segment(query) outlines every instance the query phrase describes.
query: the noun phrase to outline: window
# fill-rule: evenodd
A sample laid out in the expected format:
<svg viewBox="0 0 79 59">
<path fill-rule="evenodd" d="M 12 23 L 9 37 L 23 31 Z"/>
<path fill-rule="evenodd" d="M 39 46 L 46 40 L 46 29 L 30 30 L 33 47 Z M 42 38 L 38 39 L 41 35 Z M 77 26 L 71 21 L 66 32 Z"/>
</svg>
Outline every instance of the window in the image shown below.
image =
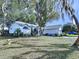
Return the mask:
<svg viewBox="0 0 79 59">
<path fill-rule="evenodd" d="M 23 26 L 23 29 L 27 29 L 29 28 L 25 26 L 24 28 Z"/>
</svg>

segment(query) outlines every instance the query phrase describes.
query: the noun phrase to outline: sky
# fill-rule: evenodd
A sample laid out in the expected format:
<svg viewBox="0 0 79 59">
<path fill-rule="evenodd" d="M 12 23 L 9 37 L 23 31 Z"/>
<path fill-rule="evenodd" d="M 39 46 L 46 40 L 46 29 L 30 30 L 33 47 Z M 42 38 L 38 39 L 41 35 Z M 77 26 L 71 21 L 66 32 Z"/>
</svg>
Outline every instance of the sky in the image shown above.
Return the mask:
<svg viewBox="0 0 79 59">
<path fill-rule="evenodd" d="M 46 23 L 46 26 L 53 25 L 61 25 L 69 23 L 72 23 L 72 21 L 70 17 L 65 13 L 65 11 L 63 11 L 64 13 L 64 19 L 63 21 L 62 17 L 61 17 L 56 20 L 51 20 Z M 76 14 L 77 19 L 79 19 L 79 0 L 68 0 L 73 2 L 71 2 L 72 4 L 72 6 L 75 11 L 75 16 Z"/>
</svg>

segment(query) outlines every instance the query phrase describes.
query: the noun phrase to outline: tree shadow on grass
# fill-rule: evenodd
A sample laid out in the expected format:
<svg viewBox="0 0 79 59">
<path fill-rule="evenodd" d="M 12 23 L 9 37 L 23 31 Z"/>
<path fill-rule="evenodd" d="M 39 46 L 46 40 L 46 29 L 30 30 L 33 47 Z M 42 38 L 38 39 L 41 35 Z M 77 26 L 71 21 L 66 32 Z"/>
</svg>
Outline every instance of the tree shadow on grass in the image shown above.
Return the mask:
<svg viewBox="0 0 79 59">
<path fill-rule="evenodd" d="M 18 44 L 20 46 L 11 46 L 0 48 L 0 49 L 7 50 L 5 49 L 9 49 L 22 48 L 30 48 L 39 47 L 37 48 L 41 47 L 42 49 L 42 47 L 47 48 L 53 48 L 53 47 L 57 48 L 55 47 L 60 48 L 64 48 L 71 49 L 70 45 L 69 47 L 68 44 L 56 44 L 44 45 L 36 45 L 30 44 L 26 44 L 14 42 L 11 44 Z M 75 49 L 77 48 L 73 48 L 73 50 Z M 4 46 L 5 46 L 5 45 L 4 44 Z"/>
<path fill-rule="evenodd" d="M 0 40 L 10 39 L 14 39 L 18 37 L 6 36 L 0 36 Z"/>
<path fill-rule="evenodd" d="M 39 57 L 40 56 L 36 57 L 35 55 L 36 58 L 32 58 L 35 59 L 67 59 L 68 55 L 75 51 L 76 50 L 78 49 L 72 47 L 68 47 L 69 50 L 62 50 L 64 51 L 58 50 L 52 50 L 52 51 L 41 49 L 43 50 L 39 49 L 38 48 L 41 47 L 42 48 L 43 47 L 47 48 L 52 47 L 57 47 L 62 49 L 63 48 L 67 48 L 67 45 L 63 44 L 52 44 L 44 46 L 37 46 L 30 44 L 23 44 L 15 42 L 14 44 L 17 43 L 15 44 L 19 44 L 23 46 L 11 47 L 4 48 L 4 50 L 7 49 L 11 49 L 22 48 L 26 48 L 30 47 L 31 48 L 32 47 L 36 50 L 34 51 L 28 51 L 17 56 L 12 56 L 12 59 L 28 59 L 26 57 L 22 57 L 25 55 L 26 56 L 32 53 L 44 53 L 44 55 L 43 55 Z M 35 47 L 39 47 L 37 48 L 35 48 Z M 50 48 L 52 49 L 54 48 Z M 31 57 L 30 55 L 29 57 Z"/>
<path fill-rule="evenodd" d="M 70 47 L 69 44 L 50 44 L 51 46 L 55 46 L 61 48 L 69 48 Z"/>
<path fill-rule="evenodd" d="M 55 51 L 41 50 L 41 49 L 38 50 L 37 48 L 35 48 L 35 51 L 28 51 L 17 56 L 13 56 L 12 59 L 16 59 L 17 57 L 19 57 L 18 59 L 27 59 L 27 58 L 23 57 L 24 55 L 26 56 L 32 53 L 44 53 L 44 55 L 41 56 L 36 58 L 32 58 L 32 59 L 67 59 L 68 55 L 75 51 L 75 50 L 78 50 L 76 48 L 70 47 L 69 50 L 63 50 L 62 52 L 61 50 L 54 50 Z M 59 47 L 60 45 L 58 45 Z M 27 47 L 27 46 L 24 46 Z M 31 56 L 28 56 L 31 57 Z M 63 46 L 63 45 L 62 46 Z M 40 47 L 41 47 L 41 46 Z M 62 47 L 63 48 L 63 47 Z M 35 57 L 36 57 L 36 56 Z"/>
<path fill-rule="evenodd" d="M 66 51 L 51 51 L 41 50 L 39 51 L 31 51 L 23 53 L 18 56 L 13 56 L 12 59 L 17 59 L 15 58 L 22 59 L 28 59 L 22 56 L 25 55 L 26 55 L 26 56 L 32 53 L 43 53 L 45 54 L 39 57 L 35 58 L 37 56 L 34 56 L 35 57 L 31 59 L 66 59 L 69 54 L 73 52 L 72 50 Z M 32 56 L 28 56 L 31 57 L 32 57 Z"/>
<path fill-rule="evenodd" d="M 22 48 L 32 48 L 30 47 L 34 48 L 32 47 L 38 47 L 39 49 L 39 47 L 43 48 L 41 47 L 48 48 L 56 47 L 61 48 L 69 48 L 68 45 L 62 44 L 58 44 L 46 45 L 37 45 L 29 44 L 25 44 L 14 42 L 11 44 L 18 44 L 20 46 L 11 46 L 11 45 L 7 47 L 0 48 L 0 49 L 7 50 L 5 49 L 9 49 Z M 4 44 L 4 46 L 5 46 L 5 45 Z"/>
</svg>

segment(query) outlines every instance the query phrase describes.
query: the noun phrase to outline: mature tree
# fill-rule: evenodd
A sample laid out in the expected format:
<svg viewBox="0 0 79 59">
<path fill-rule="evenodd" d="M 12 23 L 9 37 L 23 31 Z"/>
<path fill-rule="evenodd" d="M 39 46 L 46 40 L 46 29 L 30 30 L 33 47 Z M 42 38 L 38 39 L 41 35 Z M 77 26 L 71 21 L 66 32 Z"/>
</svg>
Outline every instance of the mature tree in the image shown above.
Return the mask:
<svg viewBox="0 0 79 59">
<path fill-rule="evenodd" d="M 72 26 L 71 25 L 67 25 L 67 24 L 63 26 L 63 30 L 62 31 L 66 33 L 70 32 L 72 30 Z"/>
<path fill-rule="evenodd" d="M 62 9 L 66 11 L 66 12 L 72 19 L 73 20 L 74 20 L 77 26 L 78 32 L 79 34 L 79 23 L 77 18 L 74 12 L 75 12 L 74 8 L 72 8 L 72 7 L 69 3 L 68 4 L 69 0 L 60 0 L 61 6 L 62 4 Z M 77 46 L 79 42 L 79 35 L 75 43 L 73 44 Z"/>
<path fill-rule="evenodd" d="M 11 0 L 4 0 L 4 3 L 3 3 L 1 8 L 3 9 L 1 9 L 4 17 L 3 16 L 4 20 L 3 18 L 2 30 L 2 34 L 4 35 L 5 31 L 4 33 L 4 28 L 7 21 L 7 14 L 8 16 L 11 12 Z"/>
<path fill-rule="evenodd" d="M 36 9 L 37 15 L 36 13 L 37 17 L 37 22 L 38 22 L 40 26 L 44 26 L 44 25 L 48 19 L 57 18 L 58 18 L 59 14 L 54 10 L 54 7 L 56 0 L 38 0 L 40 1 L 36 2 Z"/>
<path fill-rule="evenodd" d="M 7 4 L 8 6 L 9 11 L 12 11 L 10 13 L 8 13 L 7 18 L 11 20 L 15 20 L 18 19 L 25 22 L 36 22 L 37 21 L 39 23 L 40 26 L 44 26 L 45 23 L 48 19 L 51 19 L 51 18 L 57 18 L 60 15 L 54 10 L 54 5 L 55 5 L 56 0 L 4 0 L 4 2 L 3 3 L 7 1 L 10 1 L 12 3 L 9 5 L 9 4 Z M 3 0 L 2 0 L 3 1 Z M 1 2 L 1 1 L 0 2 Z M 16 10 L 16 11 L 15 11 Z M 20 19 L 21 18 L 21 19 Z"/>
<path fill-rule="evenodd" d="M 66 24 L 63 26 L 63 30 L 61 30 L 65 33 L 72 32 L 74 32 L 72 31 L 77 32 L 77 30 L 76 25 L 72 24 Z"/>
</svg>

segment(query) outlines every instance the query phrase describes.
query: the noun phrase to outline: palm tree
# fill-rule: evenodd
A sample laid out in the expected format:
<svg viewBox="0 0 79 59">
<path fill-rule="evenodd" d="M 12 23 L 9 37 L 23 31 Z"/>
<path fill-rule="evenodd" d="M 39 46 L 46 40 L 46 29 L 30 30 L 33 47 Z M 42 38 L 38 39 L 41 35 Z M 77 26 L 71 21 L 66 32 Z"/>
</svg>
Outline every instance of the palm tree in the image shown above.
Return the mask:
<svg viewBox="0 0 79 59">
<path fill-rule="evenodd" d="M 72 7 L 68 2 L 68 0 L 60 0 L 60 2 L 63 8 L 66 12 L 68 15 L 69 13 L 69 15 L 72 19 L 73 20 L 74 20 L 77 26 L 78 34 L 79 32 L 79 25 L 78 20 L 75 14 L 74 13 L 75 11 Z M 73 45 L 74 47 L 74 45 L 77 46 L 79 42 L 79 35 L 77 39 Z"/>
</svg>

